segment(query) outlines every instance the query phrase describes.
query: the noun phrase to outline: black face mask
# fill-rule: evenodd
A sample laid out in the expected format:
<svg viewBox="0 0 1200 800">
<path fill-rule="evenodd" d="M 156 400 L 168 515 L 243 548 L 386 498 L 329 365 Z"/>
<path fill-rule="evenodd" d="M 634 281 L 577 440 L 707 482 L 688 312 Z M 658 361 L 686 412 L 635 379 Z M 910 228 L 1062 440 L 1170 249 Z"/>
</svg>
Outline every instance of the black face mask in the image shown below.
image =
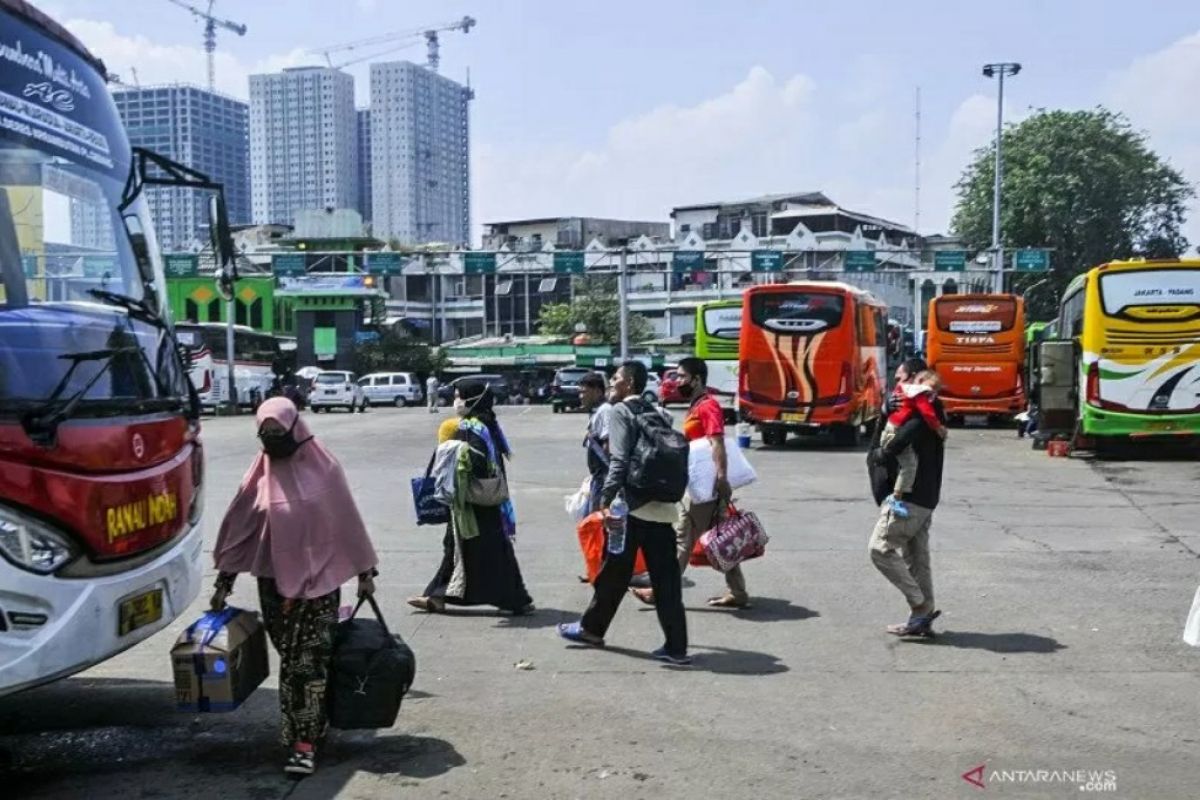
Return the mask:
<svg viewBox="0 0 1200 800">
<path fill-rule="evenodd" d="M 688 382 L 679 384 L 677 388 L 678 393 L 683 399 L 688 400 L 692 399 L 695 394 L 696 386 L 690 381 Z"/>
<path fill-rule="evenodd" d="M 290 457 L 306 442 L 313 437 L 298 442 L 294 435 L 294 429 L 298 420 L 298 415 L 288 430 L 284 432 L 265 432 L 260 430 L 258 434 L 264 453 L 272 459 L 285 459 Z"/>
</svg>

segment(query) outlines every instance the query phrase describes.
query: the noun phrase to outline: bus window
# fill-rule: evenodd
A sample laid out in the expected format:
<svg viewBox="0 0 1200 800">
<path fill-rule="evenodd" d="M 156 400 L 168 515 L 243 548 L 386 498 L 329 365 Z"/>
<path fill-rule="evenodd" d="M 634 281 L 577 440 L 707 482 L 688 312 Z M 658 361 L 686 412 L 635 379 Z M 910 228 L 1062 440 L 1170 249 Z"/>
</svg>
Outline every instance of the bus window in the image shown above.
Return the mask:
<svg viewBox="0 0 1200 800">
<path fill-rule="evenodd" d="M 845 307 L 845 300 L 842 295 L 798 291 L 794 292 L 774 292 L 753 295 L 751 302 L 751 319 L 754 324 L 776 332 L 795 333 L 813 333 L 836 327 L 841 323 Z"/>
</svg>

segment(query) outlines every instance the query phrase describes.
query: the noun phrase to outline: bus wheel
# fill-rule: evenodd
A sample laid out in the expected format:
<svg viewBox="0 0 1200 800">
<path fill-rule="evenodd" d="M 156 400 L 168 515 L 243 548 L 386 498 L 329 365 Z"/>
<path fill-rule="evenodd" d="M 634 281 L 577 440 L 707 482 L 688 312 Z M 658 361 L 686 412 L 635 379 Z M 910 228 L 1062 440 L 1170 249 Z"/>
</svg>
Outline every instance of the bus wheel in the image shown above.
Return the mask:
<svg viewBox="0 0 1200 800">
<path fill-rule="evenodd" d="M 852 448 L 857 446 L 859 438 L 859 428 L 854 425 L 839 425 L 832 428 L 831 434 L 834 445 L 838 447 L 848 448 Z"/>
<path fill-rule="evenodd" d="M 787 436 L 787 432 L 785 428 L 773 426 L 764 426 L 761 431 L 762 440 L 765 447 L 781 447 L 786 444 Z"/>
</svg>

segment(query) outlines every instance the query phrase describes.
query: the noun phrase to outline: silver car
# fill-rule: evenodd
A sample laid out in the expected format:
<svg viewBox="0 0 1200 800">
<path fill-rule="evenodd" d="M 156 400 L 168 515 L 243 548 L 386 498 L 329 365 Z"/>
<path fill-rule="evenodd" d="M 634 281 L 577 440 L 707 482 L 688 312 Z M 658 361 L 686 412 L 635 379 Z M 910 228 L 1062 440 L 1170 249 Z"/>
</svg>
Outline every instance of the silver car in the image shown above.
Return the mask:
<svg viewBox="0 0 1200 800">
<path fill-rule="evenodd" d="M 394 373 L 373 373 L 362 378 L 359 382 L 368 403 L 372 405 L 391 404 L 397 407 L 403 407 L 410 404 L 420 405 L 424 400 L 424 392 L 415 374 L 408 372 L 396 372 Z"/>
<path fill-rule="evenodd" d="M 354 373 L 345 371 L 322 371 L 315 377 L 308 401 L 313 411 L 329 410 L 335 407 L 345 408 L 352 412 L 356 410 L 364 412 L 368 406 L 362 387 L 356 382 Z"/>
</svg>

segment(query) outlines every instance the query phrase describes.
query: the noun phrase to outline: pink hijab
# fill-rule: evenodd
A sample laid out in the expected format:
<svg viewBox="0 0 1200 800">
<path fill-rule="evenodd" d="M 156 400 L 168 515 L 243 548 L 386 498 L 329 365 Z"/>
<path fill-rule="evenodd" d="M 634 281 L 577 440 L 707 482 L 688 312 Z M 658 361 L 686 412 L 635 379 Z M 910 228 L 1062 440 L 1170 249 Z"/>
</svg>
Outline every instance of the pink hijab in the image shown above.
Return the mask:
<svg viewBox="0 0 1200 800">
<path fill-rule="evenodd" d="M 258 426 L 272 419 L 285 429 L 292 428 L 297 441 L 308 440 L 290 458 L 273 460 L 260 452 L 245 475 L 221 525 L 213 554 L 219 571 L 274 578 L 280 595 L 290 599 L 310 599 L 328 594 L 352 578 L 373 568 L 378 562 L 342 468 L 333 455 L 314 438 L 291 400 L 279 397 L 265 401 L 257 411 Z"/>
</svg>

